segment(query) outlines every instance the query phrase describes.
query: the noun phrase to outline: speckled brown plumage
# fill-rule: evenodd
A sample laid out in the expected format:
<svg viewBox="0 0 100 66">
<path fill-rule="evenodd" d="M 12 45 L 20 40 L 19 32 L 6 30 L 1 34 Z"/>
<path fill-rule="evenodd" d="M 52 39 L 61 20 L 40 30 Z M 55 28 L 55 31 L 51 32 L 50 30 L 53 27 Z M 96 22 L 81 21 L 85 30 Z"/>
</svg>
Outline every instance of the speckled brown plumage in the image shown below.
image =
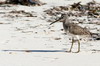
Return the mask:
<svg viewBox="0 0 100 66">
<path fill-rule="evenodd" d="M 64 18 L 63 25 L 64 29 L 66 33 L 68 32 L 74 35 L 87 35 L 91 36 L 91 32 L 85 28 L 83 28 L 74 23 L 70 22 L 70 20 L 69 20 L 67 15 L 66 14 L 62 14 L 63 18 Z"/>
<path fill-rule="evenodd" d="M 91 32 L 89 31 L 85 28 L 83 28 L 77 25 L 78 24 L 71 23 L 65 24 L 67 23 L 63 22 L 63 25 L 65 32 L 68 32 L 75 35 L 90 35 L 91 37 Z"/>
</svg>

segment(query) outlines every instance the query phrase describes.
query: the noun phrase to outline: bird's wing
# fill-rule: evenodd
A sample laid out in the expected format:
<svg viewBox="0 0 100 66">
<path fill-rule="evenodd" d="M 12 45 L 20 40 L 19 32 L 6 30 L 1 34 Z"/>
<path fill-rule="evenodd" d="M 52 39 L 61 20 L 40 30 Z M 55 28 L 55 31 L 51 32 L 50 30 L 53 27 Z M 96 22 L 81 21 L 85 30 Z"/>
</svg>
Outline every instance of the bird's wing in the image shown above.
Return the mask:
<svg viewBox="0 0 100 66">
<path fill-rule="evenodd" d="M 83 28 L 79 26 L 76 24 L 70 24 L 70 26 L 69 31 L 74 34 L 77 35 L 91 35 L 91 32 L 85 28 Z"/>
</svg>

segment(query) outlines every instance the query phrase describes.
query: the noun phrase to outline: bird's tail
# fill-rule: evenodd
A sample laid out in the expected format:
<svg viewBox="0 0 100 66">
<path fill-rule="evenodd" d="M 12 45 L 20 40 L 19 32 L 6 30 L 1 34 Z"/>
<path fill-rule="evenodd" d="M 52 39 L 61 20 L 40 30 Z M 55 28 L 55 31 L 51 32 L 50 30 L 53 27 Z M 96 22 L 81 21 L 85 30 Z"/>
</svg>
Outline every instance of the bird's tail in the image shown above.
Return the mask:
<svg viewBox="0 0 100 66">
<path fill-rule="evenodd" d="M 92 33 L 92 37 L 96 40 L 100 40 L 100 33 Z"/>
</svg>

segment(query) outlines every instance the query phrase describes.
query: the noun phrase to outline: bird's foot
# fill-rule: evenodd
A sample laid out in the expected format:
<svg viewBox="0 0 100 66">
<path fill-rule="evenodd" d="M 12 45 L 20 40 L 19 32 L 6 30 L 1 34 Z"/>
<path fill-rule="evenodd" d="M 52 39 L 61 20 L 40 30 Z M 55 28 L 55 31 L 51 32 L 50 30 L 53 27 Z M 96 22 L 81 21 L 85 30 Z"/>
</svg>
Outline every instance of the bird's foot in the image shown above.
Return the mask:
<svg viewBox="0 0 100 66">
<path fill-rule="evenodd" d="M 70 53 L 72 52 L 73 53 L 79 53 L 80 51 L 73 52 L 71 51 L 64 51 Z"/>
<path fill-rule="evenodd" d="M 76 52 L 71 52 L 74 53 L 79 53 L 80 51 L 79 50 Z"/>
<path fill-rule="evenodd" d="M 70 53 L 71 53 L 71 49 L 70 51 L 64 51 Z"/>
</svg>

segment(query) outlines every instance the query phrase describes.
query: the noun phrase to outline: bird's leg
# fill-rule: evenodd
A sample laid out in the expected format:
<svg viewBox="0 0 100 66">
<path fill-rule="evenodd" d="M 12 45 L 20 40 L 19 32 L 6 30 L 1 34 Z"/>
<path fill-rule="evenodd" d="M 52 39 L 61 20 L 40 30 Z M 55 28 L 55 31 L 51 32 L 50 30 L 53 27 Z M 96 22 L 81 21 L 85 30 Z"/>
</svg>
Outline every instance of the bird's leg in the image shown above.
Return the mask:
<svg viewBox="0 0 100 66">
<path fill-rule="evenodd" d="M 80 40 L 78 40 L 78 51 L 76 52 L 80 52 Z"/>
<path fill-rule="evenodd" d="M 79 53 L 80 51 L 80 41 L 78 39 L 78 51 L 74 53 Z"/>
<path fill-rule="evenodd" d="M 78 47 L 78 51 L 76 53 L 80 52 L 80 41 L 78 36 L 77 35 Z"/>
<path fill-rule="evenodd" d="M 74 42 L 74 38 L 72 36 L 72 42 L 71 47 L 69 51 L 70 53 L 73 47 Z"/>
</svg>

